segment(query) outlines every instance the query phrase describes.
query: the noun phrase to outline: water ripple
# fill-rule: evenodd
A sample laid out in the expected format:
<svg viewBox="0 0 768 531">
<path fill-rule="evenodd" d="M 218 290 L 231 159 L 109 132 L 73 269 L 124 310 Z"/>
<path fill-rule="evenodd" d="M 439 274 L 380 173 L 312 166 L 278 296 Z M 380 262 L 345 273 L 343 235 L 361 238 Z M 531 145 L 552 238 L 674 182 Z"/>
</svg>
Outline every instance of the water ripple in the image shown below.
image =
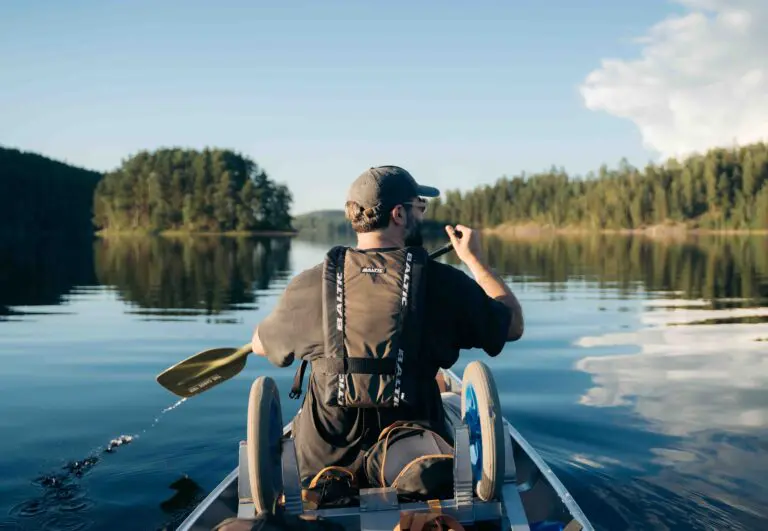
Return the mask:
<svg viewBox="0 0 768 531">
<path fill-rule="evenodd" d="M 53 515 L 42 522 L 42 529 L 53 531 L 82 531 L 89 528 L 92 524 L 88 520 L 83 517 L 74 515 Z"/>
</svg>

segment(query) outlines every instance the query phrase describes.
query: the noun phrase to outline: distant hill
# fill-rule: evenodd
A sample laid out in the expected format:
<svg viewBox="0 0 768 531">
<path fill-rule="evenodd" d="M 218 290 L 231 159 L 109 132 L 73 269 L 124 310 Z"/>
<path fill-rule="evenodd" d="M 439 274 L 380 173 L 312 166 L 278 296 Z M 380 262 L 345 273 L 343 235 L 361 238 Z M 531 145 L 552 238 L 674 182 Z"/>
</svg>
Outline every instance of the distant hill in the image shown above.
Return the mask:
<svg viewBox="0 0 768 531">
<path fill-rule="evenodd" d="M 0 197 L 5 205 L 0 210 L 0 233 L 19 235 L 33 233 L 50 232 L 85 233 L 93 231 L 92 220 L 94 190 L 102 178 L 101 173 L 60 162 L 35 153 L 23 152 L 17 149 L 0 147 Z"/>
<path fill-rule="evenodd" d="M 294 217 L 292 221 L 292 225 L 300 234 L 315 237 L 331 239 L 351 237 L 355 234 L 346 218 L 343 210 L 317 210 Z"/>
</svg>

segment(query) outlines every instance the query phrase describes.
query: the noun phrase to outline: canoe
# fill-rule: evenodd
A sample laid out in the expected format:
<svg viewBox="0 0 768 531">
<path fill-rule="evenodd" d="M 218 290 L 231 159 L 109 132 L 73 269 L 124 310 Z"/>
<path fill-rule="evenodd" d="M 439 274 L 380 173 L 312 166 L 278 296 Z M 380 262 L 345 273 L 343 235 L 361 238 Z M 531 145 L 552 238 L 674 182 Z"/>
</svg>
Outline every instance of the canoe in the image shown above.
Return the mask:
<svg viewBox="0 0 768 531">
<path fill-rule="evenodd" d="M 473 495 L 471 488 L 468 496 L 461 496 L 456 486 L 456 497 L 440 501 L 440 511 L 456 517 L 467 529 L 471 529 L 473 523 L 497 521 L 500 529 L 519 531 L 594 531 L 592 526 L 574 499 L 539 454 L 507 420 L 499 415 L 503 422 L 504 456 L 503 482 L 500 499 L 484 501 Z M 282 429 L 285 442 L 282 450 L 285 456 L 287 446 L 291 458 L 283 458 L 284 503 L 294 511 L 341 523 L 345 529 L 359 531 L 377 529 L 394 529 L 398 518 L 405 511 L 434 511 L 434 503 L 398 503 L 397 497 L 386 499 L 386 489 L 370 489 L 371 493 L 356 506 L 324 508 L 310 510 L 302 507 L 300 487 L 289 493 L 292 478 L 297 484 L 298 472 L 295 466 L 295 455 L 290 437 L 292 422 L 288 422 Z M 248 456 L 245 440 L 239 443 L 239 465 L 227 475 L 187 517 L 177 529 L 181 531 L 209 531 L 224 520 L 232 517 L 253 518 L 254 510 L 248 478 Z M 447 420 L 454 426 L 462 423 L 462 381 L 453 371 L 442 369 L 437 376 Z M 460 462 L 460 447 L 469 455 L 468 440 L 456 438 L 455 484 L 460 486 L 459 470 L 463 464 L 469 469 L 468 458 Z M 295 470 L 289 470 L 291 462 Z"/>
</svg>

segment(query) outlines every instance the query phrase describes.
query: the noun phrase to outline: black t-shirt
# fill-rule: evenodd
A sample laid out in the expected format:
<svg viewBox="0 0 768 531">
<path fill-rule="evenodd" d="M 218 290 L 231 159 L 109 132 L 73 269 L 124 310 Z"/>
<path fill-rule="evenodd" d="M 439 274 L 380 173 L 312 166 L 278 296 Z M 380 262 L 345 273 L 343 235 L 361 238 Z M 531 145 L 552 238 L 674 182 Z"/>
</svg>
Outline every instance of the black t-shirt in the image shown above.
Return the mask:
<svg viewBox="0 0 768 531">
<path fill-rule="evenodd" d="M 297 452 L 302 479 L 306 483 L 325 466 L 347 466 L 357 471 L 362 453 L 374 443 L 382 429 L 398 419 L 430 421 L 434 429 L 451 441 L 451 434 L 445 432 L 444 415 L 439 389 L 435 377 L 440 368 L 450 368 L 457 360 L 461 349 L 481 348 L 492 357 L 498 355 L 506 342 L 511 319 L 511 310 L 500 302 L 488 297 L 479 285 L 463 271 L 430 259 L 425 270 L 425 306 L 419 367 L 424 372 L 418 376 L 425 381 L 413 408 L 392 408 L 370 409 L 328 407 L 314 397 L 315 379 L 310 377 L 304 403 L 294 425 Z M 324 341 L 322 302 L 322 263 L 293 277 L 273 312 L 258 326 L 259 338 L 270 361 L 281 368 L 291 365 L 295 359 L 310 361 L 323 355 Z"/>
</svg>

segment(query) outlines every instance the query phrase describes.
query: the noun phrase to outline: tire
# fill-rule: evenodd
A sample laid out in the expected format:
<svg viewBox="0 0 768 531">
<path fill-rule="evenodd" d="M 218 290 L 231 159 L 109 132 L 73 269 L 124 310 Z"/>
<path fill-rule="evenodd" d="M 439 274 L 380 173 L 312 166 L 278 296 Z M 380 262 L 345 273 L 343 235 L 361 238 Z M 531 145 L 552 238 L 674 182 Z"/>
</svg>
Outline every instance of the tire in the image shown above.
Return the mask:
<svg viewBox="0 0 768 531">
<path fill-rule="evenodd" d="M 500 498 L 504 479 L 505 461 L 504 426 L 497 389 L 489 368 L 479 360 L 469 363 L 463 373 L 461 397 L 461 413 L 462 421 L 469 426 L 472 465 L 476 494 L 483 502 Z"/>
<path fill-rule="evenodd" d="M 283 423 L 278 389 L 272 378 L 260 376 L 253 383 L 250 390 L 248 408 L 247 433 L 248 476 L 256 514 L 275 512 L 276 501 L 282 490 L 281 445 Z"/>
</svg>

